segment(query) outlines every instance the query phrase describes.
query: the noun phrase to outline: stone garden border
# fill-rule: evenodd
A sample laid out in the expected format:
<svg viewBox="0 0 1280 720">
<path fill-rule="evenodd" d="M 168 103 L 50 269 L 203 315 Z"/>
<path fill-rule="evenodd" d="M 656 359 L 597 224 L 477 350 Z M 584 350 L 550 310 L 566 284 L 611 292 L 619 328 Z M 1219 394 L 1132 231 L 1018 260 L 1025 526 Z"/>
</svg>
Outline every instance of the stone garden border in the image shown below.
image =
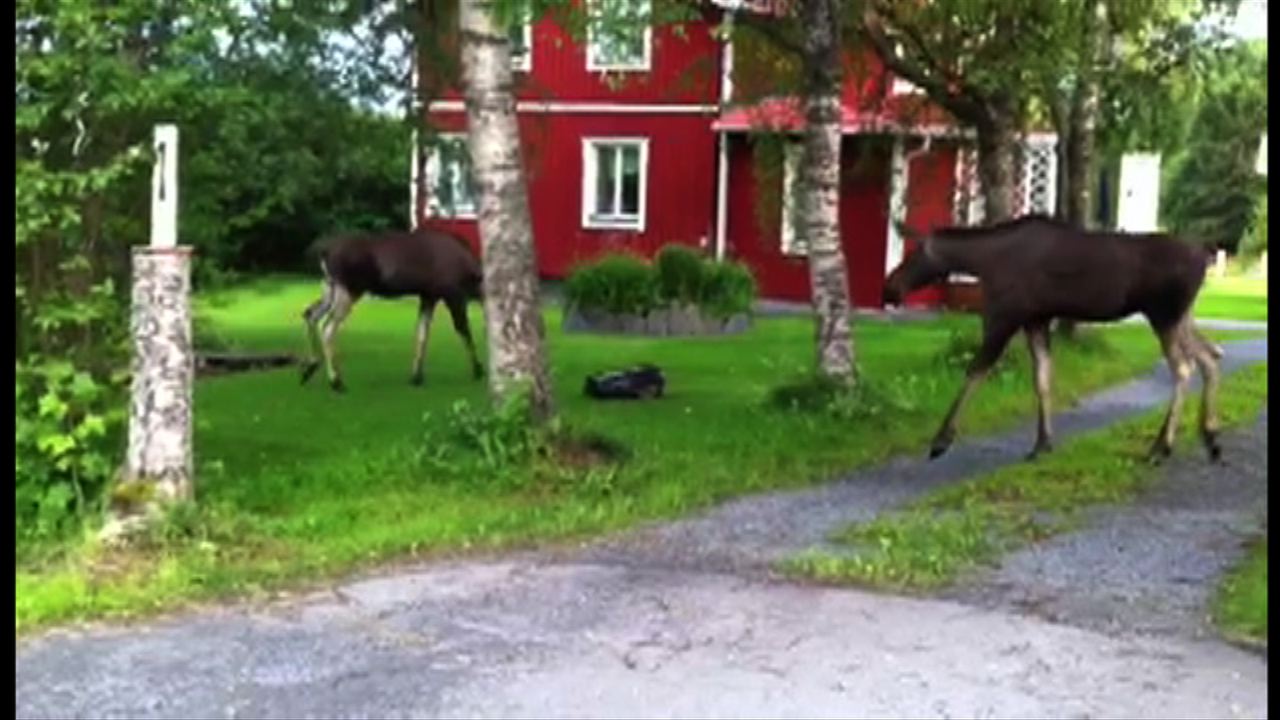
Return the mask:
<svg viewBox="0 0 1280 720">
<path fill-rule="evenodd" d="M 751 316 L 747 313 L 736 313 L 726 318 L 715 317 L 694 304 L 655 309 L 644 315 L 631 313 L 619 314 L 592 308 L 565 307 L 561 329 L 567 333 L 587 333 L 649 336 L 653 337 L 727 335 L 743 333 L 751 327 Z"/>
</svg>

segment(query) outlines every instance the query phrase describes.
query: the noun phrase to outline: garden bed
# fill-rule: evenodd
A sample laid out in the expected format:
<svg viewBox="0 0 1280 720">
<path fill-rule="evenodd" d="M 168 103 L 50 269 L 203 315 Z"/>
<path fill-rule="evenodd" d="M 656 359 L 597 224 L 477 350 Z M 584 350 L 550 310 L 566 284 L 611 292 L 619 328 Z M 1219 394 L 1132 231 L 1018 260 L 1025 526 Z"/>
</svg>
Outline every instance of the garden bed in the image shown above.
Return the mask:
<svg viewBox="0 0 1280 720">
<path fill-rule="evenodd" d="M 562 325 L 564 332 L 655 336 L 685 336 L 737 334 L 751 328 L 751 311 L 756 295 L 755 281 L 748 269 L 739 263 L 712 261 L 690 247 L 672 244 L 662 248 L 652 264 L 638 257 L 622 254 L 611 255 L 576 269 L 566 283 L 566 306 Z"/>
<path fill-rule="evenodd" d="M 724 317 L 715 316 L 696 306 L 672 307 L 653 310 L 643 315 L 634 313 L 616 313 L 595 309 L 579 309 L 571 305 L 565 311 L 563 318 L 563 331 L 571 333 L 587 333 L 662 336 L 724 335 L 742 333 L 751 327 L 751 317 L 746 313 L 737 313 Z"/>
</svg>

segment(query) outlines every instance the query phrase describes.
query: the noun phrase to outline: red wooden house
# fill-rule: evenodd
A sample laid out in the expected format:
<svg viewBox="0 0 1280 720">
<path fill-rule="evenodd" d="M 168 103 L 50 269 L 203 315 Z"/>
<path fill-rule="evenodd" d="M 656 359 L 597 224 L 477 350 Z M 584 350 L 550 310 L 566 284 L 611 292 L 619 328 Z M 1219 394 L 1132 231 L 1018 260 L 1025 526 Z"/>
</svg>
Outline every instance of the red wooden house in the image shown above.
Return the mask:
<svg viewBox="0 0 1280 720">
<path fill-rule="evenodd" d="M 765 97 L 736 88 L 754 79 L 734 74 L 734 42 L 717 39 L 714 28 L 738 12 L 768 12 L 770 3 L 718 0 L 704 3 L 700 18 L 683 24 L 609 33 L 589 31 L 586 42 L 577 42 L 547 17 L 513 30 L 519 123 L 524 147 L 539 272 L 546 278 L 564 278 L 576 264 L 619 249 L 652 256 L 664 243 L 684 243 L 749 264 L 765 298 L 801 301 L 809 299 L 808 263 L 788 221 L 802 115 L 796 98 Z M 853 302 L 860 307 L 879 307 L 883 278 L 903 254 L 903 242 L 889 220 L 892 216 L 917 229 L 975 221 L 978 208 L 972 135 L 885 70 L 874 57 L 849 58 L 843 116 L 841 227 Z M 415 154 L 413 187 L 415 220 L 445 226 L 478 243 L 464 141 L 465 113 L 456 91 L 427 106 L 429 123 L 440 132 Z M 1051 210 L 1056 178 L 1052 135 L 1030 136 L 1023 155 L 1025 209 Z M 756 159 L 769 146 L 780 156 L 779 171 L 767 173 Z M 924 293 L 912 300 L 923 305 L 939 301 L 935 294 Z M 645 0 L 613 0 L 643 11 Z"/>
</svg>

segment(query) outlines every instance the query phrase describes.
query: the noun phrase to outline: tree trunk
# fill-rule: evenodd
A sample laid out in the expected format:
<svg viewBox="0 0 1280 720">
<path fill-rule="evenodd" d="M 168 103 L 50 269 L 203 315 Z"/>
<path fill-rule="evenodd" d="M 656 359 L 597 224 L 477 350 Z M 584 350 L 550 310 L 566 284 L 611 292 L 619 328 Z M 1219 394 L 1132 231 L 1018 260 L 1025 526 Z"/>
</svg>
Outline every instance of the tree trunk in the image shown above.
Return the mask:
<svg viewBox="0 0 1280 720">
<path fill-rule="evenodd" d="M 813 306 L 815 312 L 816 358 L 819 374 L 846 383 L 854 382 L 855 357 L 849 319 L 850 309 L 846 264 L 840 240 L 839 201 L 841 127 L 840 74 L 840 17 L 838 0 L 804 0 L 801 10 L 806 31 L 804 41 L 806 131 L 800 169 L 801 189 L 796 228 L 807 244 Z"/>
<path fill-rule="evenodd" d="M 979 150 L 978 169 L 984 196 L 984 223 L 989 224 L 1005 221 L 1013 217 L 1015 207 L 1016 177 L 1015 169 L 1017 142 L 1017 134 L 1009 120 L 1016 116 L 1012 111 L 1006 112 L 996 109 L 990 122 L 979 125 L 977 141 Z"/>
<path fill-rule="evenodd" d="M 1100 91 L 1099 74 L 1107 44 L 1104 36 L 1107 32 L 1107 4 L 1102 0 L 1086 0 L 1086 19 L 1089 24 L 1083 32 L 1081 52 L 1082 62 L 1079 84 L 1073 96 L 1069 116 L 1068 169 L 1066 193 L 1067 197 L 1067 220 L 1083 229 L 1088 229 L 1092 224 L 1092 178 L 1094 174 L 1094 150 Z"/>
<path fill-rule="evenodd" d="M 496 402 L 503 402 L 517 393 L 528 392 L 534 422 L 539 422 L 553 415 L 553 398 L 544 348 L 545 329 L 540 308 L 532 230 L 510 67 L 510 48 L 506 32 L 495 23 L 487 0 L 460 0 L 459 21 L 468 140 L 477 197 L 479 233 L 482 245 L 485 322 L 487 331 L 489 388 Z"/>
<path fill-rule="evenodd" d="M 1068 189 L 1070 182 L 1071 157 L 1068 148 L 1071 133 L 1070 122 L 1070 99 L 1059 96 L 1052 97 L 1052 122 L 1057 138 L 1055 153 L 1057 161 L 1056 176 L 1057 189 L 1055 207 L 1055 216 L 1062 221 L 1068 217 Z"/>
<path fill-rule="evenodd" d="M 1063 175 L 1067 181 L 1058 195 L 1065 198 L 1065 220 L 1081 229 L 1090 229 L 1093 225 L 1093 181 L 1095 177 L 1095 138 L 1100 95 L 1100 82 L 1099 73 L 1109 51 L 1109 29 L 1107 23 L 1107 4 L 1105 0 L 1087 0 L 1085 7 L 1086 26 L 1081 37 L 1081 67 L 1078 81 L 1071 98 L 1064 152 L 1060 151 L 1060 157 L 1065 156 L 1067 166 Z M 1058 324 L 1059 331 L 1066 339 L 1076 338 L 1077 323 L 1071 320 L 1061 320 Z M 1060 137 L 1060 148 L 1064 141 Z"/>
</svg>

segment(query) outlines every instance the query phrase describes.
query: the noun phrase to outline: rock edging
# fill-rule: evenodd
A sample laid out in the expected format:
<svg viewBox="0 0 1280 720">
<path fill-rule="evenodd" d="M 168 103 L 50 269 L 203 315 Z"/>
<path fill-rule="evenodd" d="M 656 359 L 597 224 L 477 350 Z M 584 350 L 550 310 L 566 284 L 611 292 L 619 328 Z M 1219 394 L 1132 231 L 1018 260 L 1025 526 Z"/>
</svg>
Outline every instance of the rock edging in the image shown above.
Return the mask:
<svg viewBox="0 0 1280 720">
<path fill-rule="evenodd" d="M 655 309 L 643 315 L 632 313 L 619 314 L 591 308 L 566 307 L 561 328 L 567 333 L 588 333 L 656 336 L 690 336 L 739 334 L 751 328 L 751 316 L 747 313 L 736 313 L 724 318 L 716 317 L 695 305 L 684 305 Z"/>
</svg>

